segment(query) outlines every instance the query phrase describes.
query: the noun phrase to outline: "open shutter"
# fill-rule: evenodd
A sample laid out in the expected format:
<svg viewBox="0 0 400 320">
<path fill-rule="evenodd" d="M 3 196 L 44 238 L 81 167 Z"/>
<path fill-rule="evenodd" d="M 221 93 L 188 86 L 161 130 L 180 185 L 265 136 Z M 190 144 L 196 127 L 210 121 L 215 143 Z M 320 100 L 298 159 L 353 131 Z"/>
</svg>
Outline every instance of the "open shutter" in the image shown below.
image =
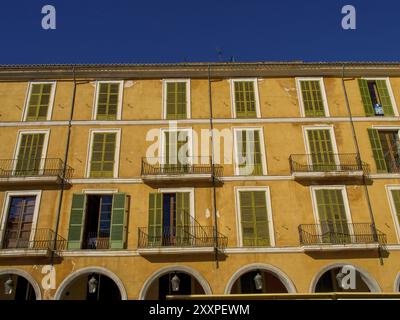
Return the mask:
<svg viewBox="0 0 400 320">
<path fill-rule="evenodd" d="M 86 196 L 83 194 L 73 194 L 71 210 L 69 226 L 68 243 L 68 249 L 80 249 L 81 247 L 83 228 L 86 204 Z"/>
<path fill-rule="evenodd" d="M 375 114 L 370 95 L 368 88 L 367 80 L 363 79 L 358 79 L 359 87 L 362 100 L 366 116 L 374 116 Z"/>
<path fill-rule="evenodd" d="M 129 197 L 124 193 L 117 193 L 113 195 L 112 210 L 111 222 L 110 241 L 110 249 L 123 249 L 126 247 L 127 231 L 127 224 L 129 208 Z"/>
<path fill-rule="evenodd" d="M 393 200 L 396 213 L 398 223 L 400 224 L 400 190 L 393 190 L 391 191 Z"/>
<path fill-rule="evenodd" d="M 162 215 L 162 193 L 149 193 L 149 201 L 148 224 L 148 242 L 149 246 L 160 246 L 162 243 L 163 220 Z"/>
<path fill-rule="evenodd" d="M 386 80 L 376 80 L 376 83 L 378 90 L 384 113 L 385 116 L 392 116 L 394 115 L 393 108 L 391 100 L 387 86 L 387 84 Z"/>
<path fill-rule="evenodd" d="M 387 172 L 387 168 L 382 147 L 380 140 L 378 131 L 375 129 L 368 129 L 368 132 L 372 150 L 376 165 L 377 171 L 378 172 L 382 173 L 383 172 Z"/>
<path fill-rule="evenodd" d="M 186 192 L 178 192 L 176 195 L 176 231 L 177 241 L 178 245 L 188 245 L 190 241 L 191 235 L 190 229 L 191 225 L 190 220 L 190 193 Z"/>
</svg>

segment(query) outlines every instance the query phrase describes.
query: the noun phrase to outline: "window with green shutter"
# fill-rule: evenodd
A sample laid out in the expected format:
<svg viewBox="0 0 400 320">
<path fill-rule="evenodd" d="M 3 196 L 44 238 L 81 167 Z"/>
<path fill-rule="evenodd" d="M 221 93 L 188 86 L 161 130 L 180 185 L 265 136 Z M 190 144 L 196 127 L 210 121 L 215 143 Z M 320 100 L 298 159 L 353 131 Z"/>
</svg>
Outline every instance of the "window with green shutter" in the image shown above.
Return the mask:
<svg viewBox="0 0 400 320">
<path fill-rule="evenodd" d="M 100 82 L 98 85 L 97 109 L 96 116 L 96 120 L 116 120 L 118 112 L 120 91 L 120 83 L 110 82 L 109 83 L 105 82 Z"/>
<path fill-rule="evenodd" d="M 320 223 L 322 241 L 328 243 L 345 243 L 350 241 L 349 227 L 346 214 L 346 210 L 344 204 L 342 189 L 319 189 L 315 191 L 317 207 Z"/>
<path fill-rule="evenodd" d="M 53 85 L 53 83 L 32 83 L 30 90 L 30 95 L 28 99 L 28 103 L 26 117 L 26 121 L 36 121 L 47 120 L 48 113 L 50 105 Z"/>
<path fill-rule="evenodd" d="M 378 173 L 383 173 L 388 172 L 388 170 L 385 159 L 385 156 L 381 142 L 378 130 L 369 128 L 368 133 L 371 145 L 373 155 Z"/>
<path fill-rule="evenodd" d="M 149 193 L 148 224 L 148 245 L 157 247 L 161 245 L 163 237 L 162 238 L 163 232 L 163 202 L 162 193 Z"/>
<path fill-rule="evenodd" d="M 366 116 L 393 116 L 394 114 L 392 103 L 387 84 L 387 80 L 374 80 L 358 79 L 359 86 L 363 104 Z"/>
<path fill-rule="evenodd" d="M 391 193 L 394 205 L 395 212 L 397 220 L 397 222 L 400 226 L 400 190 L 391 190 Z"/>
<path fill-rule="evenodd" d="M 187 107 L 188 103 L 187 98 L 187 82 L 181 82 L 183 81 L 176 82 L 172 82 L 168 81 L 165 85 L 166 85 L 166 90 L 165 88 L 166 94 L 165 100 L 166 108 L 166 119 L 187 119 Z"/>
<path fill-rule="evenodd" d="M 238 130 L 236 135 L 237 141 L 238 163 L 239 175 L 262 175 L 264 174 L 263 170 L 261 146 L 260 137 L 260 130 Z"/>
<path fill-rule="evenodd" d="M 320 80 L 300 80 L 300 86 L 305 117 L 321 117 L 325 116 L 325 108 L 323 96 L 322 94 Z"/>
<path fill-rule="evenodd" d="M 113 177 L 114 173 L 116 140 L 117 134 L 108 132 L 106 133 L 98 133 L 93 133 L 93 137 L 91 154 L 90 171 L 90 177 Z"/>
<path fill-rule="evenodd" d="M 19 150 L 18 148 L 17 160 L 15 170 L 15 174 L 20 175 L 35 174 L 39 173 L 40 166 L 43 160 L 42 157 L 43 148 L 45 137 L 45 133 L 35 133 L 29 134 L 23 133 L 20 137 Z"/>
<path fill-rule="evenodd" d="M 309 146 L 310 155 L 312 164 L 312 169 L 315 171 L 327 171 L 335 169 L 335 155 L 333 151 L 333 147 L 331 133 L 329 129 L 313 129 L 311 130 L 307 130 L 307 135 Z"/>
<path fill-rule="evenodd" d="M 111 222 L 110 231 L 110 249 L 123 249 L 126 247 L 127 229 L 128 218 L 129 204 L 129 197 L 124 193 L 116 193 L 113 195 L 112 208 Z"/>
<path fill-rule="evenodd" d="M 189 133 L 186 131 L 165 131 L 164 133 L 165 141 L 164 145 L 165 149 L 164 152 L 165 161 L 164 170 L 171 170 L 171 173 L 178 171 L 183 172 L 187 171 L 189 167 L 188 165 L 190 161 L 189 156 Z M 184 151 L 186 147 L 186 152 Z"/>
<path fill-rule="evenodd" d="M 243 246 L 270 246 L 270 242 L 269 225 L 267 208 L 266 197 L 266 191 L 239 191 L 239 197 L 241 221 L 242 239 Z"/>
<path fill-rule="evenodd" d="M 234 87 L 234 96 L 236 116 L 238 118 L 253 118 L 257 117 L 256 107 L 256 103 L 255 82 L 253 81 L 233 81 Z"/>
<path fill-rule="evenodd" d="M 86 196 L 83 194 L 73 194 L 70 217 L 69 225 L 68 242 L 68 249 L 80 249 L 82 244 L 83 231 L 85 214 L 86 206 Z"/>
</svg>

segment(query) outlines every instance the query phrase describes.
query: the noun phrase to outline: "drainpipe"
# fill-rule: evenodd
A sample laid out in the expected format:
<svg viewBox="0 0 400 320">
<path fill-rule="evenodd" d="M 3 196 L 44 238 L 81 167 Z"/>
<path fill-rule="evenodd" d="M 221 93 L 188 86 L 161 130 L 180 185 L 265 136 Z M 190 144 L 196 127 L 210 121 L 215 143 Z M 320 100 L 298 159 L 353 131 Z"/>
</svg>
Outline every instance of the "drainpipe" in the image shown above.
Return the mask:
<svg viewBox="0 0 400 320">
<path fill-rule="evenodd" d="M 77 83 L 76 82 L 75 65 L 72 69 L 73 83 L 73 90 L 71 103 L 71 107 L 70 116 L 68 121 L 68 125 L 67 138 L 64 157 L 62 177 L 60 195 L 59 195 L 56 221 L 54 231 L 53 248 L 51 255 L 51 265 L 54 266 L 54 255 L 57 249 L 57 238 L 60 220 L 64 190 L 66 186 L 65 176 L 67 171 L 67 163 L 68 159 L 69 149 L 71 134 L 72 122 L 75 104 L 76 90 Z"/>
<path fill-rule="evenodd" d="M 218 248 L 218 231 L 217 210 L 216 187 L 215 169 L 214 162 L 214 143 L 213 122 L 213 118 L 212 97 L 211 74 L 211 67 L 208 63 L 208 89 L 209 97 L 210 119 L 210 127 L 211 133 L 210 137 L 211 143 L 211 161 L 212 177 L 213 199 L 213 210 L 214 226 L 213 230 L 214 242 L 214 247 L 216 267 L 219 267 L 218 253 L 219 255 Z"/>
<path fill-rule="evenodd" d="M 360 168 L 362 168 L 362 163 L 359 146 L 355 130 L 352 114 L 345 85 L 344 75 L 345 73 L 345 66 L 343 63 L 342 68 L 342 85 L 345 97 L 345 100 L 348 113 L 352 130 L 352 135 L 356 150 L 357 156 L 357 161 Z M 373 239 L 379 244 L 378 240 L 378 236 L 373 212 L 369 194 L 367 183 L 365 174 L 363 176 L 363 184 L 367 202 L 371 223 L 371 227 L 373 234 Z M 378 250 L 381 265 L 383 265 L 383 261 L 381 252 L 381 248 L 379 245 Z"/>
</svg>

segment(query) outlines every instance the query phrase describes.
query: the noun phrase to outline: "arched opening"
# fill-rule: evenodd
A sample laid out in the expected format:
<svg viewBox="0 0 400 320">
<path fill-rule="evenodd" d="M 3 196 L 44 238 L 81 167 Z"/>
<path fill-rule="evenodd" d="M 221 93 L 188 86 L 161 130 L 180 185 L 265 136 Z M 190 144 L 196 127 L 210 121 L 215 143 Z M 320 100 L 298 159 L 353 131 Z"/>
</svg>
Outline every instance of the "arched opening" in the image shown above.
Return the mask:
<svg viewBox="0 0 400 320">
<path fill-rule="evenodd" d="M 356 267 L 349 265 L 335 265 L 327 268 L 321 272 L 316 278 L 313 291 L 316 292 L 376 292 L 380 291 L 379 287 L 373 279 L 364 272 L 360 271 Z M 346 266 L 346 270 L 342 268 Z"/>
<path fill-rule="evenodd" d="M 61 295 L 60 300 L 78 300 L 101 301 L 110 301 L 121 300 L 121 294 L 119 289 L 117 285 L 114 280 L 107 276 L 100 273 L 88 273 L 78 276 L 66 286 Z"/>
<path fill-rule="evenodd" d="M 2 287 L 0 289 L 0 300 L 17 300 L 21 301 L 28 300 L 35 300 L 37 299 L 35 290 L 32 284 L 24 277 L 20 275 L 13 273 L 8 274 L 0 274 L 0 283 Z"/>
<path fill-rule="evenodd" d="M 271 272 L 263 270 L 253 270 L 245 273 L 240 276 L 234 283 L 230 292 L 232 294 L 247 294 L 270 293 L 288 293 L 288 290 L 278 277 Z"/>
</svg>

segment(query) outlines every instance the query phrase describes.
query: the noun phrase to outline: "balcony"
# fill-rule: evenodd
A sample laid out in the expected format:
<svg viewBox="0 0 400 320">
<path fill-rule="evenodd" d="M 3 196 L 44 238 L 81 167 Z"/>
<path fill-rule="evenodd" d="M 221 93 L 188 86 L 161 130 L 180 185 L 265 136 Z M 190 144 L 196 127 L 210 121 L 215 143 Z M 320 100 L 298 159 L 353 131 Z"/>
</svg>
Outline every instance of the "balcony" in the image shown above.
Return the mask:
<svg viewBox="0 0 400 320">
<path fill-rule="evenodd" d="M 156 184 L 161 183 L 172 184 L 178 182 L 180 183 L 185 182 L 200 182 L 210 183 L 214 180 L 215 182 L 220 183 L 219 177 L 223 176 L 223 167 L 220 165 L 212 165 L 210 157 L 191 157 L 187 159 L 186 164 L 174 163 L 176 164 L 166 163 L 162 163 L 159 158 L 142 158 L 141 175 L 144 182 L 150 184 Z"/>
<path fill-rule="evenodd" d="M 55 232 L 53 230 L 46 228 L 38 228 L 40 229 L 29 230 L 28 233 L 29 237 L 23 236 L 27 234 L 23 231 L 6 230 L 4 233 L 1 244 L 0 254 L 0 258 L 10 258 L 33 257 L 41 257 L 45 258 L 50 256 L 53 251 L 56 255 L 60 255 L 60 251 L 65 250 L 67 245 L 67 240 L 59 235 L 57 235 L 56 242 L 56 247 L 54 251 Z"/>
<path fill-rule="evenodd" d="M 70 166 L 66 165 L 65 176 L 64 173 L 64 163 L 62 160 L 54 158 L 43 158 L 39 159 L 31 159 L 27 160 L 15 159 L 0 159 L 0 186 L 11 185 L 57 185 L 68 181 L 72 176 L 73 170 Z"/>
<path fill-rule="evenodd" d="M 356 250 L 363 249 L 375 249 L 386 244 L 386 234 L 385 234 L 378 230 L 374 234 L 373 225 L 369 223 L 335 223 L 325 223 L 321 224 L 303 224 L 298 226 L 300 243 L 306 251 L 318 251 L 322 250 L 326 251 L 330 250 L 333 251 L 347 249 L 352 249 Z"/>
<path fill-rule="evenodd" d="M 295 180 L 300 181 L 325 181 L 330 180 L 334 181 L 341 180 L 363 180 L 364 176 L 369 174 L 369 166 L 367 163 L 360 161 L 356 154 L 341 154 L 319 153 L 313 154 L 297 154 L 291 155 L 289 159 L 291 172 Z"/>
<path fill-rule="evenodd" d="M 138 250 L 141 255 L 161 254 L 184 254 L 213 253 L 215 252 L 215 241 L 214 236 L 215 228 L 210 226 L 191 225 L 193 226 L 181 227 L 166 227 L 152 228 L 152 235 L 149 234 L 148 228 L 139 228 L 138 241 Z M 227 237 L 219 233 L 217 235 L 218 249 L 221 250 L 225 249 L 227 245 Z"/>
</svg>

